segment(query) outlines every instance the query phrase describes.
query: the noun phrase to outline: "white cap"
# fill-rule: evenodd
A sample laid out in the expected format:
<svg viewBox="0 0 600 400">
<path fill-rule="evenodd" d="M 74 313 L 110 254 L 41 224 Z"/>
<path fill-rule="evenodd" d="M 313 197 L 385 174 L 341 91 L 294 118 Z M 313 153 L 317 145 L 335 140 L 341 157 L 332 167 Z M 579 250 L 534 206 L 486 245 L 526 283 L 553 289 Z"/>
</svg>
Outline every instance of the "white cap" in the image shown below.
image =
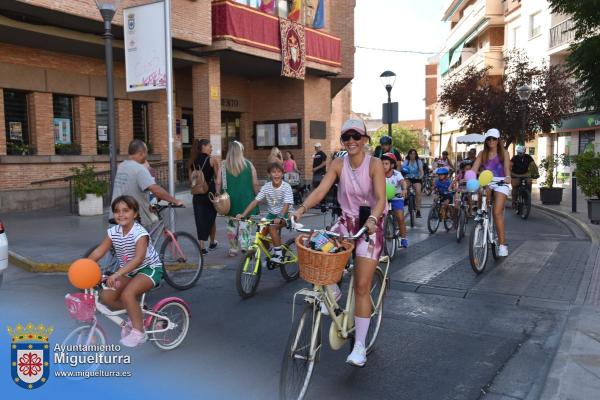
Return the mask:
<svg viewBox="0 0 600 400">
<path fill-rule="evenodd" d="M 349 119 L 344 122 L 344 123 L 341 130 L 341 134 L 345 133 L 349 131 L 355 131 L 363 135 L 368 136 L 365 124 L 362 120 L 358 119 Z"/>
<path fill-rule="evenodd" d="M 318 143 L 315 143 L 314 147 L 316 147 L 320 148 L 321 147 L 321 143 L 317 142 Z"/>
<path fill-rule="evenodd" d="M 499 139 L 500 138 L 500 134 L 499 130 L 495 128 L 491 128 L 486 132 L 485 136 L 486 140 L 489 136 L 490 137 Z"/>
<path fill-rule="evenodd" d="M 520 144 L 516 146 L 516 152 L 520 154 L 526 153 L 525 152 L 525 146 Z"/>
</svg>

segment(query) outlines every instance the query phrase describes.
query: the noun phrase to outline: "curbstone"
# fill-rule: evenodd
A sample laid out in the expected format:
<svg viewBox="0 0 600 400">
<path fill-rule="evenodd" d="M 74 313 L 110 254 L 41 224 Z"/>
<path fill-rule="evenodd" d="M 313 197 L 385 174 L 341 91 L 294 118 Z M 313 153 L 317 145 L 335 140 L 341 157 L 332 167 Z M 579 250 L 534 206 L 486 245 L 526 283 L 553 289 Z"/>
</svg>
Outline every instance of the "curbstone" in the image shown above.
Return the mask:
<svg viewBox="0 0 600 400">
<path fill-rule="evenodd" d="M 593 230 L 584 222 L 566 212 L 554 209 L 553 208 L 537 204 L 532 204 L 532 206 L 539 209 L 558 216 L 567 219 L 573 223 L 585 233 L 589 238 L 593 244 L 600 244 L 600 238 L 597 233 Z"/>
</svg>

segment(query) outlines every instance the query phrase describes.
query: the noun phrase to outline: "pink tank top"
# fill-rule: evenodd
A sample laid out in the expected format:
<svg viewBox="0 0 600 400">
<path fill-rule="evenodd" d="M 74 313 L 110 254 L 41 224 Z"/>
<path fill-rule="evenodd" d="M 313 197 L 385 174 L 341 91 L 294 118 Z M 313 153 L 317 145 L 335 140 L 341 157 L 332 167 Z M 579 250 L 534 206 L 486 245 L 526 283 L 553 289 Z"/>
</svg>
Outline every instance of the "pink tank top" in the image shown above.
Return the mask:
<svg viewBox="0 0 600 400">
<path fill-rule="evenodd" d="M 373 184 L 370 175 L 370 166 L 371 156 L 366 154 L 362 164 L 356 170 L 352 170 L 348 156 L 344 157 L 344 162 L 340 179 L 338 193 L 338 201 L 344 213 L 357 218 L 359 214 L 359 207 L 364 205 L 369 206 L 373 209 L 376 205 L 376 201 Z"/>
<path fill-rule="evenodd" d="M 283 161 L 283 167 L 284 173 L 287 173 L 294 172 L 294 168 L 295 164 L 294 160 L 290 159 Z"/>
</svg>

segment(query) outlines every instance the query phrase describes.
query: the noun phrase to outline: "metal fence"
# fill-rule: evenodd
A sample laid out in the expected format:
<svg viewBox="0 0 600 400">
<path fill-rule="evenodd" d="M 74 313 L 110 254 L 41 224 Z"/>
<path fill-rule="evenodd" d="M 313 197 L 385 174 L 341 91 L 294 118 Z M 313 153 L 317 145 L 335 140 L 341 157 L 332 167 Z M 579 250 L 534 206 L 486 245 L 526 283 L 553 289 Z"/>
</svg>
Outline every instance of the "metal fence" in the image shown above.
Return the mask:
<svg viewBox="0 0 600 400">
<path fill-rule="evenodd" d="M 64 177 L 37 181 L 30 183 L 33 185 L 41 185 L 64 181 L 69 186 L 69 209 L 71 213 L 78 214 L 78 198 L 75 196 L 73 183 L 74 175 Z M 189 188 L 189 173 L 186 167 L 186 161 L 182 160 L 175 161 L 176 172 L 175 170 L 176 191 L 180 191 Z M 157 183 L 164 188 L 168 188 L 168 162 L 160 162 L 158 163 L 150 164 L 154 176 Z M 107 182 L 109 187 L 111 186 L 110 177 L 110 170 L 95 173 L 96 179 Z M 106 193 L 103 197 L 103 203 L 105 206 L 111 203 L 110 193 Z"/>
<path fill-rule="evenodd" d="M 572 42 L 575 36 L 574 26 L 574 22 L 572 18 L 570 18 L 558 24 L 550 29 L 550 39 L 549 48 L 551 49 L 558 46 Z"/>
</svg>

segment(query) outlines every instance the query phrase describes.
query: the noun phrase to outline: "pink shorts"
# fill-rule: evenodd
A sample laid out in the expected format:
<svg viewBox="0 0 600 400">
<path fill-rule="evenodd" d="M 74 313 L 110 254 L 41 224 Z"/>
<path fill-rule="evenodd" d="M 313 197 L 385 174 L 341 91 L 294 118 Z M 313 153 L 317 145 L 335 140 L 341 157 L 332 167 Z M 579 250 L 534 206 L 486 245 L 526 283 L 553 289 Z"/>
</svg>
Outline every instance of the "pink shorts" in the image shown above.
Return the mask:
<svg viewBox="0 0 600 400">
<path fill-rule="evenodd" d="M 355 242 L 355 247 L 356 257 L 361 257 L 377 261 L 379 260 L 383 247 L 383 241 L 384 237 L 383 230 L 383 222 L 384 218 L 381 216 L 377 224 L 377 231 L 369 236 L 368 242 L 363 236 Z M 330 231 L 345 235 L 355 234 L 361 228 L 358 224 L 358 217 L 354 217 L 344 213 L 333 226 Z"/>
</svg>

